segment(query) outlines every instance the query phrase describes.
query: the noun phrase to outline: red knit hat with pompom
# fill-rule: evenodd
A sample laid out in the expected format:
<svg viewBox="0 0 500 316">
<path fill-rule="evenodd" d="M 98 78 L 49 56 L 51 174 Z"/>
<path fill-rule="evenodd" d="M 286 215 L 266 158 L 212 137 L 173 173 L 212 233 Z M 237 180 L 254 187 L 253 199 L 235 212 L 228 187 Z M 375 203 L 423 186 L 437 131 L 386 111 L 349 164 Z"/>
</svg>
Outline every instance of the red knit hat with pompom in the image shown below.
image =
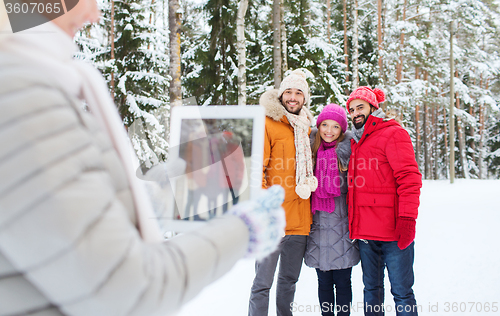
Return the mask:
<svg viewBox="0 0 500 316">
<path fill-rule="evenodd" d="M 373 90 L 369 87 L 365 86 L 361 86 L 356 89 L 350 94 L 349 98 L 346 103 L 347 110 L 349 111 L 349 105 L 352 100 L 359 99 L 363 100 L 367 102 L 373 106 L 378 109 L 379 107 L 379 103 L 383 103 L 385 100 L 385 95 L 383 91 L 377 88 L 373 89 Z"/>
</svg>

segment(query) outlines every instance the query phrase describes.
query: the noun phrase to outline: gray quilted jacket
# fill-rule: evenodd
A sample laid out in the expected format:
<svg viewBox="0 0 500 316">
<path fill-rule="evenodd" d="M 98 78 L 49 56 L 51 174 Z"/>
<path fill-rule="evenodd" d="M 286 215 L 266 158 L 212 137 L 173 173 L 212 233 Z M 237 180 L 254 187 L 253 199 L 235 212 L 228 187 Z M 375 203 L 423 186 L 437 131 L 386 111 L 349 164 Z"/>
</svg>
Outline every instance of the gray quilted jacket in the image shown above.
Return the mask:
<svg viewBox="0 0 500 316">
<path fill-rule="evenodd" d="M 138 232 L 131 192 L 120 160 L 108 136 L 91 114 L 84 112 L 80 101 L 67 95 L 32 65 L 27 67 L 26 61 L 0 51 L 0 311 L 0 315 L 33 315 L 42 316 L 67 315 L 96 316 L 131 315 L 144 316 L 169 314 L 231 268 L 245 253 L 248 243 L 248 230 L 242 219 L 232 216 L 214 220 L 196 232 L 183 234 L 163 243 L 145 243 Z"/>
<path fill-rule="evenodd" d="M 348 187 L 347 182 L 347 172 L 339 172 L 342 178 L 341 195 L 335 198 L 335 211 L 331 213 L 323 211 L 317 211 L 313 216 L 313 221 L 307 243 L 306 253 L 304 259 L 307 266 L 325 271 L 332 270 L 344 269 L 357 265 L 360 259 L 357 243 L 353 243 L 349 238 L 348 221 L 348 209 L 346 203 L 346 199 Z M 347 130 L 345 139 L 337 146 L 336 150 L 338 157 L 344 164 L 348 163 L 350 152 L 350 141 L 352 134 Z"/>
</svg>

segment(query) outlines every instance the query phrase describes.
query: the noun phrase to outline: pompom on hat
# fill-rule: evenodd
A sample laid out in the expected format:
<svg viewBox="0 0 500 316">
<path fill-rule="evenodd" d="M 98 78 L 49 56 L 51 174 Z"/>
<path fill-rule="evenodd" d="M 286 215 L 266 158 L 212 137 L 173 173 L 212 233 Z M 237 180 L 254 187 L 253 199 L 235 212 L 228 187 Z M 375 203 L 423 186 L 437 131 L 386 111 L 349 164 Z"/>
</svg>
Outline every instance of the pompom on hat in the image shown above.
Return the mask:
<svg viewBox="0 0 500 316">
<path fill-rule="evenodd" d="M 349 105 L 352 100 L 359 99 L 363 100 L 367 102 L 373 106 L 378 109 L 379 108 L 379 104 L 385 102 L 385 93 L 380 89 L 376 88 L 372 90 L 370 87 L 365 86 L 361 86 L 356 89 L 350 94 L 349 98 L 346 103 L 347 108 L 349 111 Z"/>
<path fill-rule="evenodd" d="M 302 91 L 304 95 L 304 100 L 305 98 L 304 104 L 308 106 L 310 97 L 309 94 L 309 86 L 306 80 L 306 74 L 302 71 L 298 69 L 292 71 L 289 75 L 284 78 L 280 85 L 279 90 L 279 96 L 280 98 L 285 90 L 294 88 Z"/>
<path fill-rule="evenodd" d="M 319 128 L 320 125 L 323 121 L 328 119 L 336 121 L 340 126 L 342 130 L 343 134 L 344 133 L 346 132 L 348 123 L 347 122 L 347 115 L 345 109 L 340 106 L 336 104 L 327 104 L 323 109 L 319 115 L 317 119 L 316 126 Z"/>
</svg>

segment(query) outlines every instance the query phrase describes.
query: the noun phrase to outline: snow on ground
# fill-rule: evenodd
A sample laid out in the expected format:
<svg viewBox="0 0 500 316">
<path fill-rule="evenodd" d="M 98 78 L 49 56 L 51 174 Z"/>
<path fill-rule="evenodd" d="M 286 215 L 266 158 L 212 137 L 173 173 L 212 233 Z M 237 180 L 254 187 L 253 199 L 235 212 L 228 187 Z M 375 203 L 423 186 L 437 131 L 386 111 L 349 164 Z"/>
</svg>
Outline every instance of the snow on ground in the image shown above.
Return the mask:
<svg viewBox="0 0 500 316">
<path fill-rule="evenodd" d="M 422 191 L 415 248 L 415 266 L 416 279 L 414 288 L 420 315 L 500 315 L 500 255 L 499 251 L 500 231 L 500 180 L 467 180 L 457 179 L 453 185 L 447 181 L 424 181 Z M 240 260 L 231 271 L 214 283 L 203 290 L 199 295 L 180 310 L 177 316 L 193 316 L 197 315 L 214 316 L 234 316 L 247 315 L 249 294 L 254 275 L 254 262 L 250 260 Z M 304 265 L 298 283 L 295 297 L 296 307 L 295 315 L 320 315 L 317 294 L 317 282 L 315 270 Z M 353 270 L 352 278 L 353 288 L 353 311 L 351 315 L 363 315 L 362 309 L 356 307 L 363 302 L 363 290 L 361 269 L 359 263 Z M 389 281 L 386 276 L 386 297 L 387 315 L 395 315 L 394 302 L 390 293 Z M 275 306 L 275 286 L 271 291 L 269 315 L 276 315 Z"/>
</svg>

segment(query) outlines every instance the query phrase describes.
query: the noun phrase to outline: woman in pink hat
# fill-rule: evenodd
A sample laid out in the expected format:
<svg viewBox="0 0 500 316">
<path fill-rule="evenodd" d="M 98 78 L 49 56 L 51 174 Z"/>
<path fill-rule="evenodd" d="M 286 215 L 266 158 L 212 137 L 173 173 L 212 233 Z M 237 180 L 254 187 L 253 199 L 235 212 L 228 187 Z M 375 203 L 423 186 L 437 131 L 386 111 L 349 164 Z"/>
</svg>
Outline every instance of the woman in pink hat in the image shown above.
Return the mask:
<svg viewBox="0 0 500 316">
<path fill-rule="evenodd" d="M 335 310 L 337 315 L 349 315 L 352 299 L 351 276 L 352 267 L 360 261 L 358 246 L 349 239 L 347 206 L 346 202 L 347 188 L 347 170 L 349 162 L 351 132 L 347 131 L 347 120 L 346 111 L 337 104 L 329 104 L 323 110 L 318 117 L 316 125 L 318 129 L 312 146 L 314 169 L 314 174 L 318 180 L 318 187 L 311 197 L 311 210 L 313 214 L 313 221 L 307 244 L 305 259 L 306 265 L 315 268 L 318 276 L 318 294 L 323 316 L 333 316 Z"/>
</svg>

